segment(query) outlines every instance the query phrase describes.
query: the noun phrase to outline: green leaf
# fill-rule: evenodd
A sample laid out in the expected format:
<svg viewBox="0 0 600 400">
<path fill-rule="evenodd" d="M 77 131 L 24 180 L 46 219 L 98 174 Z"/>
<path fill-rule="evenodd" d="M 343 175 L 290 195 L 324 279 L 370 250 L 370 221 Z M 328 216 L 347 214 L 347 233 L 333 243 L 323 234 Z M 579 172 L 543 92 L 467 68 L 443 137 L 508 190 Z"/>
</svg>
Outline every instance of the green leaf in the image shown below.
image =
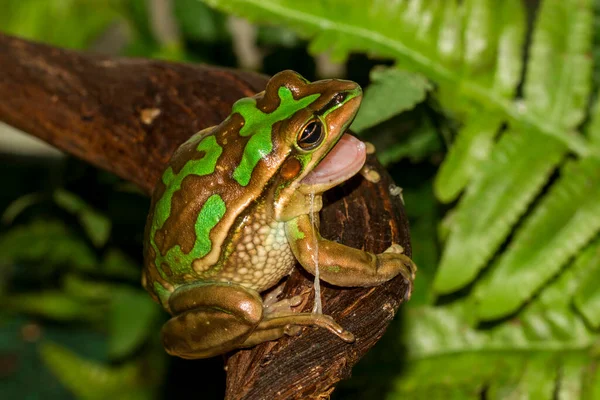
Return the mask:
<svg viewBox="0 0 600 400">
<path fill-rule="evenodd" d="M 43 200 L 44 196 L 39 193 L 32 193 L 20 197 L 7 206 L 1 218 L 2 223 L 7 224 L 11 224 L 16 218 L 19 215 L 26 209 L 34 205 L 39 203 Z"/>
<path fill-rule="evenodd" d="M 424 100 L 431 86 L 426 79 L 419 75 L 402 70 L 391 68 L 374 68 L 371 73 L 372 84 L 365 90 L 364 99 L 355 120 L 352 124 L 350 129 L 357 132 L 360 132 L 367 128 L 382 122 L 404 111 L 410 110 L 416 105 Z"/>
<path fill-rule="evenodd" d="M 542 138 L 535 130 L 513 129 L 503 135 L 495 148 L 489 161 L 481 164 L 481 173 L 465 193 L 453 219 L 455 223 L 452 228 L 442 258 L 434 286 L 437 293 L 448 293 L 464 287 L 474 279 L 506 238 L 512 227 L 541 189 L 566 151 L 564 144 L 553 138 Z M 578 2 L 576 7 L 562 0 L 546 0 L 542 5 L 534 30 L 525 89 L 526 96 L 524 105 L 532 114 L 564 129 L 575 129 L 584 117 L 585 101 L 590 92 L 592 66 L 588 55 L 591 43 L 591 21 L 592 13 L 590 0 Z M 557 26 L 567 27 L 566 30 L 555 30 Z"/>
<path fill-rule="evenodd" d="M 110 398 L 115 399 L 147 399 L 152 398 L 149 392 L 140 387 L 140 369 L 138 365 L 131 362 L 119 367 L 108 367 L 99 363 L 81 358 L 70 350 L 55 343 L 47 341 L 40 345 L 40 354 L 44 362 L 48 367 L 71 392 L 81 399 L 97 400 Z"/>
<path fill-rule="evenodd" d="M 183 35 L 188 38 L 196 41 L 215 42 L 225 40 L 229 38 L 225 16 L 216 12 L 198 0 L 178 0 L 173 2 L 173 11 Z"/>
<path fill-rule="evenodd" d="M 600 97 L 596 99 L 596 100 L 591 112 L 591 119 L 589 124 L 586 130 L 587 135 L 591 143 L 595 145 L 600 145 Z"/>
<path fill-rule="evenodd" d="M 493 267 L 489 277 L 477 285 L 473 294 L 478 304 L 478 316 L 485 320 L 503 317 L 516 310 L 535 294 L 550 279 L 557 274 L 560 268 L 600 231 L 600 184 L 600 160 L 586 158 L 566 165 L 558 182 L 552 186 L 550 190 L 516 233 L 509 247 Z"/>
<path fill-rule="evenodd" d="M 559 388 L 567 393 L 581 393 L 576 398 L 586 398 L 594 389 L 580 384 L 600 360 L 594 346 L 600 338 L 598 332 L 592 331 L 578 315 L 571 311 L 571 297 L 578 291 L 578 285 L 586 279 L 584 263 L 576 262 L 547 287 L 542 294 L 523 309 L 518 315 L 504 323 L 486 326 L 478 325 L 473 312 L 475 305 L 471 300 L 456 301 L 444 306 L 424 306 L 407 309 L 406 321 L 407 333 L 405 346 L 408 350 L 408 359 L 403 363 L 405 369 L 393 383 L 393 390 L 388 398 L 415 398 L 431 390 L 442 394 L 444 389 L 451 391 L 462 390 L 466 398 L 479 399 L 485 387 L 488 399 L 504 399 L 519 395 L 529 398 L 552 398 L 553 388 Z"/>
<path fill-rule="evenodd" d="M 36 220 L 31 223 L 13 228 L 0 237 L 0 260 L 11 262 L 23 261 L 40 263 L 40 268 L 57 265 L 70 265 L 85 268 L 92 268 L 96 263 L 96 257 L 84 240 L 71 232 L 60 221 Z"/>
<path fill-rule="evenodd" d="M 406 306 L 412 307 L 424 304 L 431 304 L 434 299 L 429 288 L 433 280 L 439 257 L 439 252 L 438 243 L 436 237 L 437 204 L 432 191 L 431 182 L 427 181 L 417 188 L 406 188 L 403 193 L 404 201 L 407 206 L 406 210 L 411 223 L 411 235 L 412 257 L 418 268 L 419 278 L 415 280 L 411 300 Z"/>
<path fill-rule="evenodd" d="M 376 145 L 377 151 L 377 159 L 384 165 L 399 161 L 404 158 L 408 158 L 415 163 L 419 162 L 437 152 L 441 150 L 441 141 L 438 133 L 436 129 L 428 119 L 425 119 L 418 127 L 413 130 L 405 137 L 401 137 L 395 138 L 395 143 L 385 146 Z"/>
<path fill-rule="evenodd" d="M 564 147 L 559 142 L 552 140 L 544 140 L 540 135 L 521 132 L 510 131 L 504 134 L 496 146 L 491 158 L 484 166 L 483 176 L 470 186 L 453 214 L 452 223 L 434 284 L 435 290 L 439 293 L 447 293 L 460 289 L 475 279 L 509 233 L 511 229 L 549 177 L 554 167 L 562 158 Z M 522 155 L 526 150 L 527 156 Z"/>
<path fill-rule="evenodd" d="M 109 24 L 115 21 L 119 16 L 109 2 L 100 2 L 85 0 L 3 0 L 0 4 L 0 28 L 3 32 L 35 40 L 41 40 L 48 43 L 71 48 L 85 48 L 105 30 Z"/>
<path fill-rule="evenodd" d="M 488 391 L 489 398 L 515 400 L 526 398 L 537 399 L 552 399 L 555 387 L 555 381 L 558 374 L 558 364 L 556 355 L 541 354 L 526 361 L 522 369 L 513 372 L 519 372 L 512 377 L 513 378 L 503 382 L 501 379 L 492 383 Z"/>
<path fill-rule="evenodd" d="M 456 199 L 472 178 L 480 169 L 481 163 L 489 158 L 494 143 L 494 139 L 500 127 L 500 120 L 486 113 L 482 113 L 469 118 L 456 137 L 436 177 L 434 185 L 436 196 L 442 202 L 450 202 Z"/>
<path fill-rule="evenodd" d="M 109 353 L 112 358 L 121 358 L 129 354 L 140 346 L 150 335 L 154 334 L 155 323 L 160 312 L 159 306 L 151 300 L 150 296 L 145 291 L 126 288 L 121 288 L 114 292 L 109 313 L 109 330 L 110 334 L 109 347 Z"/>
<path fill-rule="evenodd" d="M 511 99 L 520 80 L 522 69 L 522 52 L 525 35 L 525 18 L 522 0 L 508 0 L 499 5 L 493 1 L 468 1 L 468 13 L 465 30 L 465 44 L 464 67 L 467 73 L 475 73 L 472 78 L 500 98 Z M 436 178 L 435 185 L 436 194 L 441 201 L 448 202 L 455 200 L 471 179 L 479 171 L 480 163 L 488 158 L 496 135 L 503 121 L 499 116 L 481 109 L 480 105 L 473 105 L 467 114 L 465 124 L 460 130 Z M 452 92 L 447 94 L 446 103 L 450 108 L 457 93 Z"/>
<path fill-rule="evenodd" d="M 103 308 L 98 306 L 93 306 L 78 299 L 57 291 L 45 291 L 36 293 L 13 294 L 0 300 L 4 308 L 8 310 L 39 316 L 50 319 L 62 321 L 98 321 L 103 315 Z"/>
<path fill-rule="evenodd" d="M 76 274 L 70 273 L 65 276 L 63 282 L 64 293 L 82 302 L 97 303 L 108 303 L 113 297 L 115 288 L 115 284 L 88 279 L 86 279 Z"/>
<path fill-rule="evenodd" d="M 443 150 L 443 144 L 440 129 L 432 122 L 432 117 L 423 106 L 414 110 L 403 113 L 374 127 L 361 132 L 360 136 L 362 140 L 374 144 L 377 158 L 384 166 L 406 158 L 415 164 L 424 160 L 436 159 Z"/>
<path fill-rule="evenodd" d="M 78 216 L 80 222 L 92 242 L 97 247 L 103 246 L 107 241 L 109 237 L 111 228 L 111 221 L 104 215 L 94 209 L 82 199 L 72 193 L 60 189 L 55 191 L 54 198 L 57 204 L 66 210 Z"/>
<path fill-rule="evenodd" d="M 484 32 L 488 27 L 478 25 L 478 18 L 486 11 L 495 22 L 496 16 L 490 7 L 499 2 L 490 0 L 481 5 L 477 2 L 449 0 L 376 1 L 366 0 L 307 0 L 300 2 L 293 0 L 204 0 L 204 2 L 221 10 L 253 20 L 281 24 L 313 39 L 310 49 L 314 51 L 332 50 L 338 59 L 354 51 L 363 51 L 383 57 L 394 58 L 404 67 L 423 74 L 437 83 L 442 91 L 448 94 L 442 104 L 446 106 L 456 105 L 460 109 L 464 109 L 466 104 L 477 104 L 517 126 L 526 126 L 529 130 L 553 137 L 577 153 L 584 155 L 591 151 L 600 156 L 598 149 L 590 149 L 583 139 L 547 122 L 545 117 L 523 112 L 519 105 L 505 98 L 489 87 L 489 46 L 485 46 L 486 38 L 480 37 L 462 41 L 463 32 L 461 27 L 468 25 L 469 32 Z M 497 86 L 503 90 L 509 87 L 515 76 L 514 56 L 507 67 L 502 67 Z M 570 17 L 580 9 L 586 13 L 590 7 L 575 5 L 565 15 Z M 517 46 L 497 57 L 505 59 Z M 571 36 L 569 29 L 561 29 L 562 36 Z M 566 27 L 564 17 L 557 26 Z M 465 23 L 472 12 L 470 25 Z M 583 17 L 582 26 L 589 19 Z M 516 7 L 516 0 L 510 2 Z M 568 23 L 573 23 L 574 19 L 570 18 Z"/>
<path fill-rule="evenodd" d="M 119 249 L 111 248 L 105 254 L 98 272 L 110 277 L 123 278 L 133 281 L 139 282 L 141 275 L 141 266 L 129 257 Z"/>
<path fill-rule="evenodd" d="M 583 252 L 578 261 L 585 264 L 585 276 L 574 297 L 574 303 L 578 310 L 585 318 L 588 323 L 596 329 L 600 328 L 600 290 L 598 290 L 598 282 L 600 282 L 600 242 L 596 241 L 593 245 L 589 246 L 584 253 Z"/>
</svg>

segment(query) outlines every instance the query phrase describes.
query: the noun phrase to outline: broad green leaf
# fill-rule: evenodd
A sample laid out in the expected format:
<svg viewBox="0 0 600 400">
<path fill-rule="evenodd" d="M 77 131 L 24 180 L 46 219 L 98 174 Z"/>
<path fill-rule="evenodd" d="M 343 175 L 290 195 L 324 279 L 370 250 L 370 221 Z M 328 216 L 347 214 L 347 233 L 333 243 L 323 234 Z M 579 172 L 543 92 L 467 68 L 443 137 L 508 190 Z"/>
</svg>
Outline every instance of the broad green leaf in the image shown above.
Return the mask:
<svg viewBox="0 0 600 400">
<path fill-rule="evenodd" d="M 47 341 L 40 345 L 40 354 L 44 362 L 60 381 L 65 386 L 80 399 L 90 400 L 111 399 L 148 399 L 153 397 L 148 392 L 140 387 L 140 377 L 141 371 L 138 365 L 130 362 L 124 365 L 116 367 L 109 367 L 96 362 L 81 358 L 70 350 L 58 344 Z"/>
<path fill-rule="evenodd" d="M 56 291 L 45 291 L 41 292 L 17 294 L 13 294 L 0 300 L 0 304 L 6 309 L 15 312 L 30 314 L 50 319 L 62 321 L 98 321 L 103 315 L 104 311 L 102 307 L 88 304 L 83 302 L 79 299 L 69 296 L 64 293 Z"/>
<path fill-rule="evenodd" d="M 105 216 L 93 208 L 82 199 L 72 193 L 60 189 L 54 192 L 54 199 L 58 205 L 62 207 L 66 210 L 78 216 L 80 222 L 92 242 L 97 247 L 103 246 L 109 238 L 111 226 L 111 221 Z"/>
<path fill-rule="evenodd" d="M 174 14 L 179 23 L 179 27 L 185 37 L 196 41 L 209 42 L 216 42 L 225 40 L 229 38 L 227 29 L 225 16 L 214 11 L 198 0 L 178 0 L 173 2 L 173 8 Z"/>
<path fill-rule="evenodd" d="M 109 353 L 112 358 L 120 358 L 126 356 L 136 349 L 147 339 L 148 335 L 153 335 L 157 317 L 160 313 L 160 309 L 158 305 L 152 301 L 149 295 L 145 291 L 126 288 L 120 288 L 114 291 L 109 314 L 109 330 L 110 334 L 109 347 Z"/>
<path fill-rule="evenodd" d="M 377 158 L 384 166 L 399 161 L 404 158 L 408 158 L 413 162 L 419 162 L 436 152 L 441 150 L 441 144 L 439 136 L 434 126 L 429 121 L 425 121 L 404 140 L 400 139 L 397 143 L 388 147 L 381 148 L 377 147 Z"/>
<path fill-rule="evenodd" d="M 40 263 L 40 268 L 58 265 L 76 266 L 80 267 L 91 268 L 96 264 L 96 257 L 84 240 L 71 232 L 60 222 L 49 220 L 36 220 L 29 224 L 15 227 L 0 236 L 0 260 L 12 262 L 35 262 Z"/>
<path fill-rule="evenodd" d="M 110 2 L 100 2 L 85 0 L 3 0 L 0 4 L 0 31 L 34 40 L 41 40 L 47 43 L 72 48 L 85 48 L 113 22 L 117 20 L 119 16 Z"/>
<path fill-rule="evenodd" d="M 258 28 L 257 35 L 257 41 L 260 46 L 280 46 L 290 48 L 301 45 L 301 40 L 296 33 L 284 27 L 274 26 L 262 26 Z"/>
<path fill-rule="evenodd" d="M 397 116 L 371 129 L 367 129 L 361 133 L 361 139 L 371 143 L 375 146 L 377 159 L 385 166 L 403 159 L 409 159 L 414 164 L 430 158 L 434 158 L 442 152 L 443 143 L 440 131 L 434 124 L 430 115 L 422 109 L 417 109 Z"/>
<path fill-rule="evenodd" d="M 502 136 L 495 148 L 489 161 L 481 164 L 481 172 L 466 192 L 457 210 L 435 282 L 435 290 L 439 293 L 448 293 L 463 287 L 472 281 L 493 255 L 527 207 L 541 189 L 566 151 L 564 144 L 553 138 L 543 138 L 536 131 L 521 126 L 514 127 Z M 584 117 L 585 103 L 591 88 L 591 61 L 588 55 L 591 44 L 591 0 L 575 1 L 576 6 L 569 1 L 555 0 L 546 0 L 540 9 L 533 35 L 525 87 L 526 98 L 524 103 L 531 116 L 568 130 L 575 129 Z"/>
<path fill-rule="evenodd" d="M 361 107 L 350 129 L 360 132 L 367 128 L 382 122 L 400 113 L 411 109 L 424 100 L 427 93 L 431 88 L 431 86 L 426 79 L 419 75 L 405 71 L 393 68 L 376 68 L 371 73 L 372 84 L 365 90 L 364 97 Z"/>
<path fill-rule="evenodd" d="M 581 262 L 585 264 L 585 273 L 586 279 L 581 280 L 583 281 L 574 297 L 574 303 L 580 313 L 584 316 L 588 323 L 596 329 L 600 328 L 600 292 L 599 288 L 600 276 L 600 242 L 596 242 L 590 246 L 580 257 Z"/>
<path fill-rule="evenodd" d="M 507 0 L 488 0 L 482 5 L 475 1 L 439 0 L 392 1 L 386 0 L 306 0 L 301 2 L 294 0 L 204 0 L 204 2 L 221 10 L 256 21 L 265 21 L 283 25 L 313 39 L 310 49 L 314 52 L 330 51 L 340 60 L 352 51 L 361 51 L 397 60 L 401 66 L 423 74 L 438 84 L 442 93 L 442 105 L 454 109 L 463 110 L 471 104 L 479 104 L 493 114 L 498 115 L 516 125 L 524 125 L 533 131 L 554 137 L 577 153 L 584 155 L 592 151 L 581 137 L 567 133 L 559 127 L 529 113 L 523 113 L 518 105 L 506 99 L 488 85 L 490 78 L 488 57 L 493 46 L 486 42 L 487 38 L 474 38 L 475 34 L 489 31 L 478 19 L 487 12 L 496 21 L 496 15 L 487 8 L 487 3 L 496 8 Z M 498 80 L 497 89 L 505 90 L 515 78 L 515 58 L 511 58 Z M 516 45 L 510 48 L 504 41 L 502 49 L 507 52 L 497 56 L 506 59 L 507 55 L 516 50 Z M 573 6 L 569 16 L 581 8 L 585 13 L 588 7 Z M 562 20 L 558 22 L 562 32 L 570 33 Z M 464 26 L 468 26 L 469 40 L 464 38 Z M 515 0 L 509 0 L 513 7 L 519 7 Z M 575 0 L 564 2 L 569 5 Z M 472 20 L 464 18 L 472 15 Z M 470 67 L 465 67 L 465 59 Z"/>
</svg>

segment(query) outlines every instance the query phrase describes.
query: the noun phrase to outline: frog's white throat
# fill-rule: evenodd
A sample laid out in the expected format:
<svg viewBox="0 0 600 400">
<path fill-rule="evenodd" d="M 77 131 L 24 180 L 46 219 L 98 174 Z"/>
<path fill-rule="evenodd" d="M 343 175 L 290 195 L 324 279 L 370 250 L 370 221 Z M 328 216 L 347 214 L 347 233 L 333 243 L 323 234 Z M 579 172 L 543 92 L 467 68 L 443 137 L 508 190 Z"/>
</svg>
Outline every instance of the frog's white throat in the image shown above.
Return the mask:
<svg viewBox="0 0 600 400">
<path fill-rule="evenodd" d="M 312 188 L 313 190 L 319 188 L 330 188 L 340 183 L 345 181 L 360 171 L 366 160 L 366 147 L 363 142 L 348 134 L 344 134 L 339 141 L 334 147 L 316 167 L 302 180 L 302 184 Z"/>
</svg>

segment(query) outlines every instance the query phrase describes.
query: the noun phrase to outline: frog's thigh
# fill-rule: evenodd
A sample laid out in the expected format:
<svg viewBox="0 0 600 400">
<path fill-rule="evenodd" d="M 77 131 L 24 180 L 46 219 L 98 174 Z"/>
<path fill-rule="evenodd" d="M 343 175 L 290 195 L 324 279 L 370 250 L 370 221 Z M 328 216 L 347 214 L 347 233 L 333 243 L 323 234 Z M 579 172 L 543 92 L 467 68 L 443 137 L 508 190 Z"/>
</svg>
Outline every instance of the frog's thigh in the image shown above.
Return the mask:
<svg viewBox="0 0 600 400">
<path fill-rule="evenodd" d="M 173 317 L 164 326 L 162 330 L 163 345 L 168 353 L 184 358 L 205 358 L 224 353 L 240 347 L 261 321 L 263 316 L 262 300 L 257 292 L 237 285 L 218 283 L 204 283 L 180 287 L 171 296 L 169 304 Z"/>
<path fill-rule="evenodd" d="M 318 241 L 318 257 L 320 273 L 320 278 L 329 283 L 340 286 L 361 286 L 365 287 L 378 285 L 391 279 L 398 275 L 402 275 L 411 285 L 414 278 L 416 267 L 410 258 L 397 250 L 402 248 L 398 245 L 392 246 L 386 252 L 377 255 L 327 240 L 323 239 L 313 227 L 308 216 L 304 215 L 286 223 L 286 232 L 290 245 L 295 256 L 304 268 L 310 273 L 315 274 L 315 240 Z"/>
</svg>

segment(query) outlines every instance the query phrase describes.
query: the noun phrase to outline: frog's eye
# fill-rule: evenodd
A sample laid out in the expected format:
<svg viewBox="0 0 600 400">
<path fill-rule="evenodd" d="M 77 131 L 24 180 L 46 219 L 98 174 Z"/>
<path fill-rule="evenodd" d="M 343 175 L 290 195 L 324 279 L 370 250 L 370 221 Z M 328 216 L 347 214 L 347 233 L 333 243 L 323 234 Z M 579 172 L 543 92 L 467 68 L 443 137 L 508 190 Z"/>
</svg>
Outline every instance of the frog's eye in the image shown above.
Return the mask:
<svg viewBox="0 0 600 400">
<path fill-rule="evenodd" d="M 312 120 L 306 125 L 300 134 L 297 140 L 297 143 L 300 148 L 304 150 L 311 150 L 317 147 L 322 141 L 324 136 L 322 126 L 321 120 Z"/>
</svg>

